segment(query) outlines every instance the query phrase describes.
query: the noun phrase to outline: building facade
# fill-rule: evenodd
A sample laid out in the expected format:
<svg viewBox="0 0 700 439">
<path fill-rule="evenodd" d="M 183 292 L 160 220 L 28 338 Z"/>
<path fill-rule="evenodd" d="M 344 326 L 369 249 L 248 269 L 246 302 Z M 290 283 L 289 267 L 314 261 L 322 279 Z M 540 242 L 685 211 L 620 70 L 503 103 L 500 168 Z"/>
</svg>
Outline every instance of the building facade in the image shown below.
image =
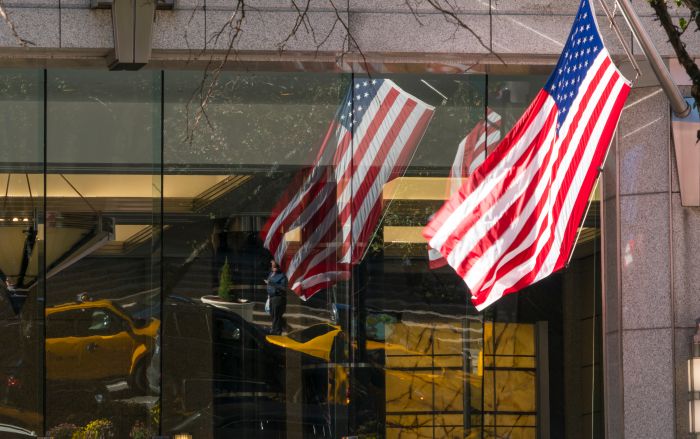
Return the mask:
<svg viewBox="0 0 700 439">
<path fill-rule="evenodd" d="M 145 32 L 131 21 L 132 41 L 122 39 L 110 0 L 4 0 L 5 7 L 18 35 L 0 23 L 0 182 L 5 188 L 0 217 L 0 302 L 0 437 L 78 437 L 76 432 L 103 432 L 101 437 L 432 438 L 689 438 L 687 360 L 700 308 L 694 250 L 700 248 L 700 210 L 681 205 L 668 102 L 621 17 L 616 20 L 644 73 L 636 79 L 567 268 L 479 313 L 471 304 L 466 287 L 449 267 L 432 267 L 420 229 L 446 198 L 457 178 L 451 170 L 461 144 L 471 171 L 518 119 L 557 61 L 579 2 L 502 0 L 451 2 L 447 14 L 424 2 L 322 1 L 301 9 L 292 2 L 215 0 L 159 1 Z M 361 249 L 351 265 L 325 269 L 343 274 L 301 299 L 291 292 L 296 278 L 291 272 L 282 335 L 270 334 L 272 320 L 266 309 L 270 260 L 302 266 L 343 244 L 328 232 L 344 230 L 338 215 L 311 228 L 286 220 L 283 212 L 304 210 L 291 202 L 308 176 L 334 167 L 320 152 L 342 145 L 333 133 L 348 104 L 356 117 L 374 83 L 391 84 L 398 96 L 430 109 L 429 122 L 411 125 L 414 135 L 383 133 L 406 144 L 392 165 L 391 151 L 360 171 L 372 177 L 377 214 L 366 221 Z M 633 3 L 663 57 L 670 60 L 674 54 L 646 1 Z M 622 71 L 632 80 L 636 76 L 605 16 L 597 17 L 606 44 Z M 281 252 L 307 258 L 278 258 L 267 236 L 278 219 L 286 247 Z M 354 160 L 370 149 L 352 129 L 345 146 Z M 298 206 L 339 205 L 318 187 Z M 150 53 L 138 52 L 139 41 L 147 41 Z M 387 110 L 386 122 L 404 118 Z M 700 40 L 687 46 L 697 54 Z M 361 215 L 351 209 L 350 224 Z"/>
</svg>

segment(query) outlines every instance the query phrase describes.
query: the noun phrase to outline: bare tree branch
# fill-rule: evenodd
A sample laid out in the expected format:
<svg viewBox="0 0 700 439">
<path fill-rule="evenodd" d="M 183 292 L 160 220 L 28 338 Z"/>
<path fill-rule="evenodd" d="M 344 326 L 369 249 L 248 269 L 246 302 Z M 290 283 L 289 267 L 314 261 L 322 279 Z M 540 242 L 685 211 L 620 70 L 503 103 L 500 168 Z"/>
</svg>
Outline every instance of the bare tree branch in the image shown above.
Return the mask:
<svg viewBox="0 0 700 439">
<path fill-rule="evenodd" d="M 204 70 L 201 81 L 190 97 L 186 106 L 187 129 L 186 138 L 191 143 L 194 133 L 203 122 L 211 126 L 207 113 L 207 107 L 214 96 L 222 70 L 230 60 L 238 58 L 237 43 L 246 23 L 246 11 L 253 9 L 243 0 L 231 0 L 234 4 L 234 11 L 221 27 L 212 34 L 207 36 L 204 49 L 200 52 L 200 56 L 205 56 L 208 51 L 216 50 L 222 41 L 226 41 L 223 56 L 215 62 L 215 54 L 211 54 Z M 338 57 L 339 62 L 343 64 L 345 56 L 351 53 L 358 54 L 361 59 L 361 68 L 371 76 L 372 70 L 362 46 L 351 28 L 349 17 L 350 1 L 345 0 L 344 9 L 337 4 L 344 0 L 327 0 L 333 15 L 333 22 L 325 26 L 323 33 L 319 36 L 319 23 L 315 23 L 310 11 L 311 0 L 289 0 L 296 15 L 291 28 L 277 44 L 279 52 L 286 51 L 290 43 L 301 31 L 310 35 L 315 45 L 317 55 L 333 36 L 338 28 L 343 29 L 345 36 L 342 50 Z M 424 0 L 435 10 L 444 16 L 447 21 L 456 26 L 452 38 L 456 38 L 456 34 L 459 29 L 465 29 L 484 48 L 501 62 L 505 64 L 504 60 L 492 50 L 479 34 L 460 17 L 457 5 L 449 0 Z M 420 12 L 412 2 L 417 0 L 404 0 L 405 4 L 418 24 L 423 27 Z M 194 113 L 190 119 L 190 110 Z M 194 10 L 190 22 L 194 15 Z"/>
<path fill-rule="evenodd" d="M 0 18 L 2 18 L 8 26 L 11 32 L 15 39 L 19 42 L 22 47 L 25 47 L 30 45 L 34 46 L 36 44 L 31 41 L 25 39 L 21 37 L 18 33 L 12 20 L 8 15 L 4 4 L 4 0 L 0 0 Z"/>
</svg>

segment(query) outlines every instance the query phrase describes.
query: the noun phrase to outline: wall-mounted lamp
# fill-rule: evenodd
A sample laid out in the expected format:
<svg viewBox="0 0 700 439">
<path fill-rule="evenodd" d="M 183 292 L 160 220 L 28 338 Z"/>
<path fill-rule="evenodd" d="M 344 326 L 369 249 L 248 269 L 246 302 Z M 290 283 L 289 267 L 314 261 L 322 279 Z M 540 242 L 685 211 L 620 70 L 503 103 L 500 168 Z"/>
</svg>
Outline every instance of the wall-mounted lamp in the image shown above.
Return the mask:
<svg viewBox="0 0 700 439">
<path fill-rule="evenodd" d="M 689 432 L 700 438 L 700 318 L 696 322 L 696 332 L 692 339 L 691 357 L 688 360 L 688 379 L 689 401 Z"/>
<path fill-rule="evenodd" d="M 172 439 L 193 439 L 193 437 L 191 434 L 183 433 L 179 433 L 172 436 Z"/>
</svg>

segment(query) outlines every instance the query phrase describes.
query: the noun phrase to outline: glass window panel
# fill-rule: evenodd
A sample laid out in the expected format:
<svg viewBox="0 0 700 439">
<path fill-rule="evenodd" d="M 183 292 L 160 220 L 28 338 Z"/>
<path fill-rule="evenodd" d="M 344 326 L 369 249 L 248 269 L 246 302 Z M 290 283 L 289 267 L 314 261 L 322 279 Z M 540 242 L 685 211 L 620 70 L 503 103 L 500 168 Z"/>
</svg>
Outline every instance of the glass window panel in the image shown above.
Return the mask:
<svg viewBox="0 0 700 439">
<path fill-rule="evenodd" d="M 135 73 L 80 70 L 47 72 L 48 139 L 46 257 L 46 284 L 50 292 L 46 301 L 47 328 L 46 361 L 46 425 L 50 433 L 61 424 L 68 423 L 83 429 L 97 421 L 114 437 L 128 437 L 134 429 L 148 436 L 158 434 L 160 379 L 160 258 L 157 241 L 160 228 L 160 131 L 160 72 L 147 71 Z"/>
<path fill-rule="evenodd" d="M 44 131 L 43 108 L 43 72 L 38 70 L 0 70 L 0 180 L 2 200 L 0 204 L 0 323 L 3 329 L 0 333 L 0 414 L 3 423 L 37 433 L 43 429 L 43 332 L 43 309 L 44 285 L 39 274 L 42 270 L 43 252 L 43 205 L 44 185 L 42 174 L 44 158 L 43 137 Z"/>
</svg>

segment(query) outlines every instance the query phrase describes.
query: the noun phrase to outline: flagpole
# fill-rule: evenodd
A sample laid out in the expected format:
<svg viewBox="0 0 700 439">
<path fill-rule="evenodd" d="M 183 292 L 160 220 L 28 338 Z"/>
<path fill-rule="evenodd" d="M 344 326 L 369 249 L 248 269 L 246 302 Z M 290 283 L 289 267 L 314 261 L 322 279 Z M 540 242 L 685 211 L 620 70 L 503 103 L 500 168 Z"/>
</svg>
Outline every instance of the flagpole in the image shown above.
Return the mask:
<svg viewBox="0 0 700 439">
<path fill-rule="evenodd" d="M 689 105 L 682 96 L 678 88 L 673 81 L 667 68 L 645 29 L 643 27 L 639 18 L 628 0 L 615 0 L 621 8 L 623 15 L 635 38 L 642 48 L 662 88 L 669 99 L 673 111 L 675 115 L 681 118 L 687 117 L 690 113 L 691 109 Z"/>
</svg>

